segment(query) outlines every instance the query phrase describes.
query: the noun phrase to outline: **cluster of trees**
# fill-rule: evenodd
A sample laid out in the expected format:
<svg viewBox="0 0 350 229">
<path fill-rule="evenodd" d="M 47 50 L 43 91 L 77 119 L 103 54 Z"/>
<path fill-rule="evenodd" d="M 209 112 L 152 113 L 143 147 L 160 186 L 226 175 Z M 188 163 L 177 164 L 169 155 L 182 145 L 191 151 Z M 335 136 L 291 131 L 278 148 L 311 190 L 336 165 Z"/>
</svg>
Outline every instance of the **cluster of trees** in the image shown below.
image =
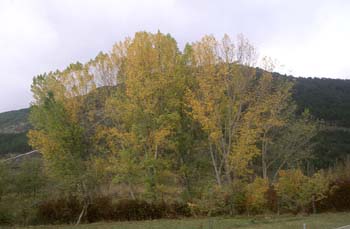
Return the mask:
<svg viewBox="0 0 350 229">
<path fill-rule="evenodd" d="M 34 100 L 31 110 L 30 120 L 33 127 L 28 136 L 31 146 L 43 155 L 44 173 L 50 181 L 50 192 L 75 196 L 82 202 L 78 223 L 83 218 L 94 198 L 101 195 L 113 195 L 119 198 L 140 199 L 153 202 L 166 201 L 181 201 L 205 214 L 236 213 L 242 209 L 249 213 L 258 213 L 265 210 L 267 201 L 265 193 L 272 189 L 280 200 L 279 205 L 289 209 L 305 210 L 310 203 L 322 199 L 329 185 L 326 174 L 316 172 L 310 162 L 312 158 L 313 138 L 318 133 L 319 123 L 312 118 L 307 109 L 299 113 L 291 95 L 293 82 L 286 78 L 272 77 L 273 63 L 267 57 L 262 60 L 264 70 L 257 74 L 255 66 L 257 62 L 256 50 L 244 36 L 238 36 L 235 43 L 227 34 L 220 41 L 212 36 L 205 36 L 201 40 L 185 46 L 184 50 L 180 51 L 174 38 L 161 33 L 138 32 L 134 36 L 116 44 L 110 53 L 101 53 L 94 59 L 84 64 L 71 64 L 66 70 L 51 72 L 35 77 L 32 86 Z"/>
</svg>

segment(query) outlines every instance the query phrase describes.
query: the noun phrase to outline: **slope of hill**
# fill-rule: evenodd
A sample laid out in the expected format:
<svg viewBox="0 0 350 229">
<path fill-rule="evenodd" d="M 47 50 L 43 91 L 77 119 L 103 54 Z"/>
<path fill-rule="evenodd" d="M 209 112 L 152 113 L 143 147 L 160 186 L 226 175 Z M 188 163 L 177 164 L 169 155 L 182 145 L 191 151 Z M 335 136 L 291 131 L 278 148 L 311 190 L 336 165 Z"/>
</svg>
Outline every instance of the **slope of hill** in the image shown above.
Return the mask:
<svg viewBox="0 0 350 229">
<path fill-rule="evenodd" d="M 296 82 L 294 90 L 294 98 L 298 105 L 300 109 L 308 108 L 312 114 L 316 117 L 325 121 L 330 124 L 345 127 L 350 127 L 350 80 L 335 79 L 305 78 L 295 78 Z"/>
<path fill-rule="evenodd" d="M 350 154 L 350 80 L 310 78 L 297 78 L 289 76 L 284 76 L 274 72 L 275 77 L 287 77 L 295 82 L 295 86 L 293 90 L 293 97 L 301 111 L 307 108 L 315 118 L 323 120 L 329 127 L 320 133 L 317 138 L 318 145 L 315 150 L 316 159 L 320 167 L 328 166 L 335 161 L 336 158 L 341 159 Z M 23 153 L 30 150 L 27 141 L 26 133 L 30 127 L 28 120 L 29 108 L 20 110 L 0 113 L 0 154 L 13 153 Z"/>
<path fill-rule="evenodd" d="M 19 110 L 0 113 L 0 155 L 11 153 L 22 153 L 26 152 L 30 150 L 30 148 L 28 144 L 28 140 L 26 134 L 30 127 L 28 119 L 29 113 L 29 108 Z"/>
<path fill-rule="evenodd" d="M 17 133 L 22 133 L 28 131 L 30 126 L 28 120 L 29 110 L 27 107 L 26 109 L 4 112 L 5 113 L 0 113 L 0 134 Z"/>
<path fill-rule="evenodd" d="M 325 121 L 326 127 L 317 135 L 315 140 L 317 143 L 314 150 L 314 164 L 319 168 L 326 168 L 335 164 L 340 161 L 344 161 L 348 159 L 350 155 L 350 80 L 319 78 L 293 78 L 295 81 L 295 85 L 293 93 L 294 100 L 296 101 L 299 110 L 309 109 L 310 113 L 316 118 Z"/>
</svg>

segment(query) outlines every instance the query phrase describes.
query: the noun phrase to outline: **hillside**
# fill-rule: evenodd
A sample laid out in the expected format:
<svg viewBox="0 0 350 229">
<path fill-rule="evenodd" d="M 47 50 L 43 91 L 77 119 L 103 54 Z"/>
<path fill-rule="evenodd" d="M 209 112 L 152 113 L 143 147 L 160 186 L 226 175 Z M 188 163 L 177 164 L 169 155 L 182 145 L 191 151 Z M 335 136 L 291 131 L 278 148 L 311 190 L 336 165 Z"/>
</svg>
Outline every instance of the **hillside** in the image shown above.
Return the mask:
<svg viewBox="0 0 350 229">
<path fill-rule="evenodd" d="M 28 119 L 29 113 L 29 108 L 1 113 L 0 114 L 0 155 L 11 153 L 20 153 L 27 152 L 30 148 L 27 142 L 27 138 L 26 134 L 30 127 Z"/>
<path fill-rule="evenodd" d="M 326 123 L 326 128 L 318 134 L 315 140 L 317 143 L 314 152 L 315 157 L 314 162 L 315 165 L 320 168 L 325 168 L 333 165 L 340 161 L 348 159 L 350 152 L 350 80 L 334 79 L 306 78 L 296 78 L 296 82 L 294 90 L 293 96 L 300 110 L 309 109 L 312 115 L 318 119 L 322 120 Z"/>
<path fill-rule="evenodd" d="M 27 107 L 26 109 L 4 112 L 5 113 L 0 113 L 0 134 L 5 133 L 21 133 L 25 132 L 29 130 L 29 124 L 28 120 L 29 110 Z"/>
<path fill-rule="evenodd" d="M 318 135 L 317 140 L 318 143 L 315 152 L 316 160 L 320 167 L 328 166 L 334 162 L 336 158 L 344 158 L 350 154 L 350 80 L 310 78 L 298 78 L 287 76 L 283 76 L 277 73 L 273 73 L 277 77 L 287 77 L 296 82 L 293 92 L 293 96 L 300 110 L 309 109 L 312 115 L 318 119 L 324 120 L 328 127 Z M 29 108 L 20 110 L 0 113 L 0 154 L 13 153 L 22 153 L 27 152 L 30 148 L 27 143 L 26 133 L 30 127 L 28 120 Z"/>
<path fill-rule="evenodd" d="M 345 127 L 350 127 L 350 80 L 334 79 L 306 78 L 296 78 L 296 83 L 293 96 L 298 105 L 300 109 L 308 108 L 312 114 L 316 117 L 325 121 L 330 124 Z"/>
</svg>

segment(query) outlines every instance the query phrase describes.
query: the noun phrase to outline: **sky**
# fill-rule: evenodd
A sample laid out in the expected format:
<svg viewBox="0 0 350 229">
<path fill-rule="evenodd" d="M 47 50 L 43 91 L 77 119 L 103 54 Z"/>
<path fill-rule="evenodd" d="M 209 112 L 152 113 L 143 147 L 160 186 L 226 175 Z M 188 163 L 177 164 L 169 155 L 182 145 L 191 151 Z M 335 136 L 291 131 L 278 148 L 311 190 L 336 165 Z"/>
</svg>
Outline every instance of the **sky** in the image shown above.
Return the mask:
<svg viewBox="0 0 350 229">
<path fill-rule="evenodd" d="M 52 70 L 63 69 L 72 62 L 85 62 L 94 57 L 101 51 L 108 52 L 115 42 L 122 40 L 138 31 L 142 31 L 170 33 L 179 43 L 180 49 L 185 43 L 199 40 L 204 34 L 212 34 L 219 38 L 226 34 L 233 36 L 242 33 L 256 46 L 260 57 L 269 56 L 277 62 L 276 71 L 296 76 L 350 79 L 350 15 L 350 0 L 295 0 L 291 1 L 281 0 L 201 0 L 0 0 L 0 112 L 28 107 L 32 99 L 30 88 L 33 77 Z"/>
</svg>

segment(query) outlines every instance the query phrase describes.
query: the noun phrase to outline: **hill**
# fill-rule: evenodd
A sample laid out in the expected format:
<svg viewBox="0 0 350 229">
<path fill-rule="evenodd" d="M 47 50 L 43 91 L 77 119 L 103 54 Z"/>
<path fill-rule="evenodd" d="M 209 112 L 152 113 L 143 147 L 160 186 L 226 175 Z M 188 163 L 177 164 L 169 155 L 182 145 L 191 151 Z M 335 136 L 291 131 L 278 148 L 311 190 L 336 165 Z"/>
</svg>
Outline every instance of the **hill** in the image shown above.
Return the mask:
<svg viewBox="0 0 350 229">
<path fill-rule="evenodd" d="M 4 113 L 0 113 L 0 134 L 5 133 L 22 133 L 28 131 L 30 127 L 28 120 L 29 112 L 29 108 L 24 109 L 5 112 Z"/>
<path fill-rule="evenodd" d="M 348 160 L 350 155 L 350 80 L 334 79 L 306 78 L 295 78 L 295 84 L 293 96 L 300 110 L 309 109 L 312 115 L 318 119 L 323 120 L 326 126 L 317 136 L 315 140 L 317 143 L 314 150 L 315 159 L 314 160 L 314 164 L 319 168 L 326 168 L 334 165 L 340 161 Z"/>
<path fill-rule="evenodd" d="M 30 125 L 28 120 L 29 112 L 29 108 L 1 113 L 0 114 L 0 155 L 11 153 L 22 153 L 26 152 L 30 150 L 30 148 L 28 144 L 28 140 L 26 134 L 29 129 L 30 129 Z"/>
<path fill-rule="evenodd" d="M 313 115 L 314 116 L 325 121 L 329 124 L 344 127 L 350 127 L 350 80 L 334 79 L 306 78 L 295 78 L 295 86 L 293 96 L 298 105 L 300 109 L 308 108 Z"/>
<path fill-rule="evenodd" d="M 309 109 L 312 115 L 316 118 L 325 121 L 327 128 L 318 135 L 316 140 L 318 143 L 315 149 L 315 159 L 319 167 L 327 167 L 339 159 L 345 159 L 350 153 L 350 80 L 310 78 L 299 78 L 273 73 L 277 77 L 285 77 L 295 82 L 293 92 L 293 96 L 298 106 L 299 110 Z M 0 113 L 0 154 L 13 153 L 23 153 L 30 150 L 27 141 L 26 133 L 30 127 L 28 120 L 29 113 L 29 109 L 23 109 L 19 110 Z"/>
</svg>

